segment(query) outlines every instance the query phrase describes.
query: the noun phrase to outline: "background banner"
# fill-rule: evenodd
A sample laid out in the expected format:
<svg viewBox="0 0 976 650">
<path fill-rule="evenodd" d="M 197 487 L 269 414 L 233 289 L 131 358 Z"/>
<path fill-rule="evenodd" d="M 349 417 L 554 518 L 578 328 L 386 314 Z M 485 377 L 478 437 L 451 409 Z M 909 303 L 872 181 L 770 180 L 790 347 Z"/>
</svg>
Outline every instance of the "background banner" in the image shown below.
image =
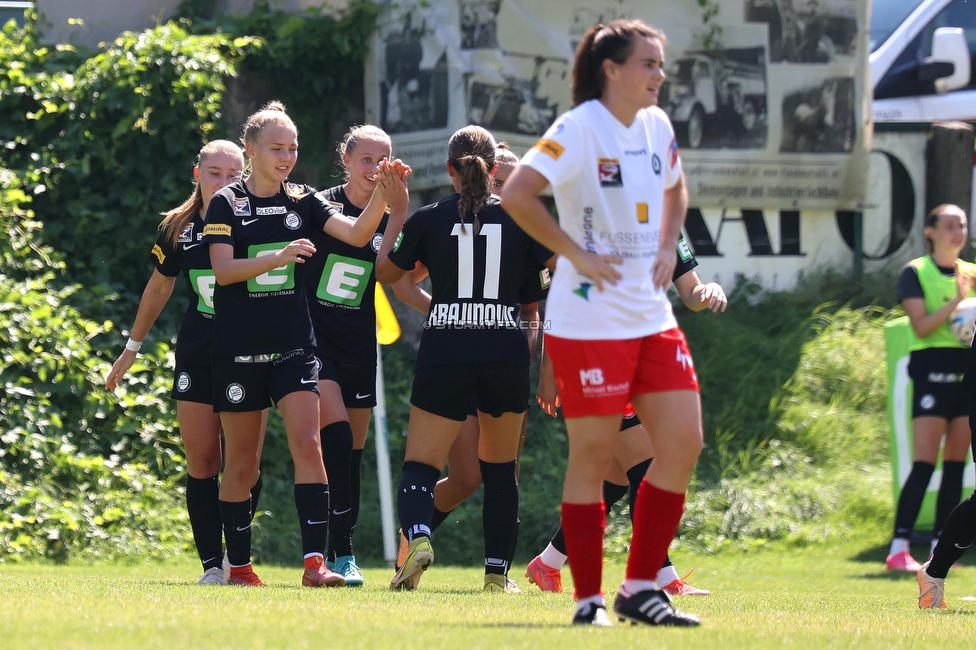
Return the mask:
<svg viewBox="0 0 976 650">
<path fill-rule="evenodd" d="M 678 136 L 692 207 L 747 206 L 776 209 L 858 210 L 863 205 L 871 135 L 870 86 L 867 45 L 868 0 L 717 0 L 719 14 L 705 25 L 697 0 L 673 0 L 663 13 L 661 4 L 642 0 L 396 0 L 384 0 L 366 77 L 366 117 L 393 135 L 395 154 L 414 168 L 411 186 L 420 189 L 450 185 L 445 168 L 447 140 L 456 129 L 471 123 L 486 127 L 520 154 L 533 145 L 558 115 L 570 109 L 570 78 L 574 50 L 585 31 L 595 23 L 630 17 L 640 18 L 667 33 L 667 77 L 659 104 L 669 114 Z"/>
</svg>

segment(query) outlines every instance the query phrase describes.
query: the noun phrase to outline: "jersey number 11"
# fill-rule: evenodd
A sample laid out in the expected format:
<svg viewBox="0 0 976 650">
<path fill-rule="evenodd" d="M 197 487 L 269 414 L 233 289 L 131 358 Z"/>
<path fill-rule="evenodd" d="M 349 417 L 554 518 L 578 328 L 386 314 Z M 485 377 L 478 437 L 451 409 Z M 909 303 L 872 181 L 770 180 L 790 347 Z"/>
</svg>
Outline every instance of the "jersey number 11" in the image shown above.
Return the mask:
<svg viewBox="0 0 976 650">
<path fill-rule="evenodd" d="M 498 300 L 500 267 L 502 243 L 502 224 L 482 224 L 479 235 L 486 237 L 485 275 L 482 299 Z M 462 233 L 462 224 L 455 224 L 451 234 L 458 238 L 458 298 L 472 298 L 474 281 L 474 236 L 472 224 L 468 224 Z"/>
</svg>

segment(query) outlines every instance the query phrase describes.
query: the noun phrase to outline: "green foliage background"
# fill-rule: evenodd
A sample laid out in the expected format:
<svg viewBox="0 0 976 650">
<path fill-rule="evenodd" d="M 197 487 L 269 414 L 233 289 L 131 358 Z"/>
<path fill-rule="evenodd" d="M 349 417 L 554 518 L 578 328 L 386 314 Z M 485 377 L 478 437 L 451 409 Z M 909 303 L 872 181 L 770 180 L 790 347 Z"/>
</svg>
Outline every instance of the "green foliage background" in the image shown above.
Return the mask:
<svg viewBox="0 0 976 650">
<path fill-rule="evenodd" d="M 10 23 L 0 31 L 0 383 L 0 561 L 163 557 L 193 550 L 183 505 L 184 465 L 170 390 L 172 346 L 185 297 L 167 309 L 117 396 L 104 393 L 103 382 L 151 269 L 148 256 L 161 210 L 180 203 L 189 191 L 190 168 L 203 141 L 217 137 L 235 138 L 239 125 L 227 123 L 228 89 L 248 89 L 254 109 L 275 96 L 289 104 L 304 140 L 302 179 L 325 186 L 337 177 L 332 142 L 354 122 L 365 49 L 376 15 L 373 2 L 354 2 L 339 16 L 285 16 L 260 1 L 251 16 L 232 19 L 207 13 L 208 3 L 186 2 L 188 18 L 120 38 L 97 53 L 39 46 L 32 25 L 20 30 Z M 745 278 L 736 283 L 726 315 L 677 313 L 690 342 L 702 383 L 706 440 L 678 544 L 703 552 L 776 543 L 814 544 L 842 535 L 884 535 L 889 510 L 882 324 L 892 317 L 894 279 L 883 274 L 857 281 L 825 273 L 807 280 L 791 293 L 770 293 Z M 567 444 L 563 423 L 532 409 L 523 460 L 520 559 L 526 560 L 542 548 L 556 526 Z M 264 455 L 265 492 L 256 522 L 255 555 L 264 562 L 296 562 L 301 548 L 292 502 L 292 468 L 279 418 L 273 416 Z M 414 351 L 400 342 L 384 350 L 391 459 L 396 481 L 403 452 Z M 480 490 L 437 531 L 439 563 L 477 563 L 482 553 Z M 360 561 L 382 559 L 373 440 L 364 457 L 362 510 L 356 540 Z M 629 538 L 626 511 L 611 514 L 609 551 L 622 554 Z"/>
</svg>

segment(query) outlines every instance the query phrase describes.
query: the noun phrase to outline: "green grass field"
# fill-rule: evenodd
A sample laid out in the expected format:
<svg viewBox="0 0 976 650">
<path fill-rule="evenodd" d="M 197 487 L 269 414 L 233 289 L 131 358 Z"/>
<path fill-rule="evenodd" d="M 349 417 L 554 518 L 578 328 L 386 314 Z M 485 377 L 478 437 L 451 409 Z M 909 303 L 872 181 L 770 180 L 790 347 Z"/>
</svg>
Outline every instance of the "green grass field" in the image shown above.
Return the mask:
<svg viewBox="0 0 976 650">
<path fill-rule="evenodd" d="M 882 568 L 884 548 L 846 547 L 752 553 L 729 553 L 698 558 L 680 554 L 674 558 L 680 570 L 699 564 L 691 583 L 714 591 L 710 597 L 678 597 L 677 606 L 700 616 L 704 624 L 698 629 L 657 629 L 618 624 L 612 629 L 571 628 L 572 602 L 568 594 L 543 594 L 520 578 L 521 595 L 483 595 L 480 569 L 433 566 L 415 593 L 392 593 L 386 588 L 393 571 L 378 567 L 364 569 L 367 585 L 359 589 L 310 590 L 299 587 L 299 568 L 258 566 L 258 572 L 271 587 L 264 589 L 195 586 L 198 569 L 190 560 L 171 565 L 0 566 L 0 648 L 197 648 L 220 647 L 263 648 L 502 648 L 595 647 L 714 648 L 937 647 L 969 647 L 976 633 L 976 568 L 954 568 L 947 582 L 948 612 L 919 611 L 913 575 L 889 573 Z M 620 563 L 607 563 L 603 582 L 609 596 L 614 592 L 624 569 Z"/>
</svg>

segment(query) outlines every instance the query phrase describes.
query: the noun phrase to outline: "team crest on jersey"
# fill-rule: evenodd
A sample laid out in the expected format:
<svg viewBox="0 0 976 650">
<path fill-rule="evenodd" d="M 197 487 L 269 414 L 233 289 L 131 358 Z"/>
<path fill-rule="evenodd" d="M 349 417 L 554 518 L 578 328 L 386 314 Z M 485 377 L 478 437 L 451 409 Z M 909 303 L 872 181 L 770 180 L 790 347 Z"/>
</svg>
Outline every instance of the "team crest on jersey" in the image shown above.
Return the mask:
<svg viewBox="0 0 976 650">
<path fill-rule="evenodd" d="M 251 211 L 248 197 L 238 198 L 233 198 L 233 212 L 235 216 L 251 216 Z"/>
<path fill-rule="evenodd" d="M 177 243 L 189 243 L 193 241 L 192 237 L 193 225 L 191 222 L 183 230 L 178 238 Z"/>
<path fill-rule="evenodd" d="M 285 217 L 284 221 L 284 225 L 288 228 L 292 230 L 297 230 L 301 227 L 302 223 L 301 217 L 295 211 L 289 211 Z"/>
<path fill-rule="evenodd" d="M 671 143 L 669 147 L 669 157 L 670 167 L 673 169 L 678 160 L 679 155 L 678 150 L 677 140 L 673 138 Z"/>
<path fill-rule="evenodd" d="M 652 155 L 651 164 L 652 162 L 652 169 L 655 175 L 660 175 L 661 171 L 661 161 L 658 155 L 656 153 Z"/>
<path fill-rule="evenodd" d="M 284 206 L 271 206 L 267 207 L 256 207 L 256 216 L 266 216 L 284 214 L 287 212 L 287 208 Z"/>
<path fill-rule="evenodd" d="M 371 248 L 375 251 L 373 252 L 378 252 L 382 244 L 383 239 L 383 235 L 377 232 L 372 238 L 371 243 Z"/>
<path fill-rule="evenodd" d="M 623 186 L 620 164 L 618 159 L 600 158 L 598 164 L 598 174 L 601 187 L 619 187 Z"/>
</svg>

